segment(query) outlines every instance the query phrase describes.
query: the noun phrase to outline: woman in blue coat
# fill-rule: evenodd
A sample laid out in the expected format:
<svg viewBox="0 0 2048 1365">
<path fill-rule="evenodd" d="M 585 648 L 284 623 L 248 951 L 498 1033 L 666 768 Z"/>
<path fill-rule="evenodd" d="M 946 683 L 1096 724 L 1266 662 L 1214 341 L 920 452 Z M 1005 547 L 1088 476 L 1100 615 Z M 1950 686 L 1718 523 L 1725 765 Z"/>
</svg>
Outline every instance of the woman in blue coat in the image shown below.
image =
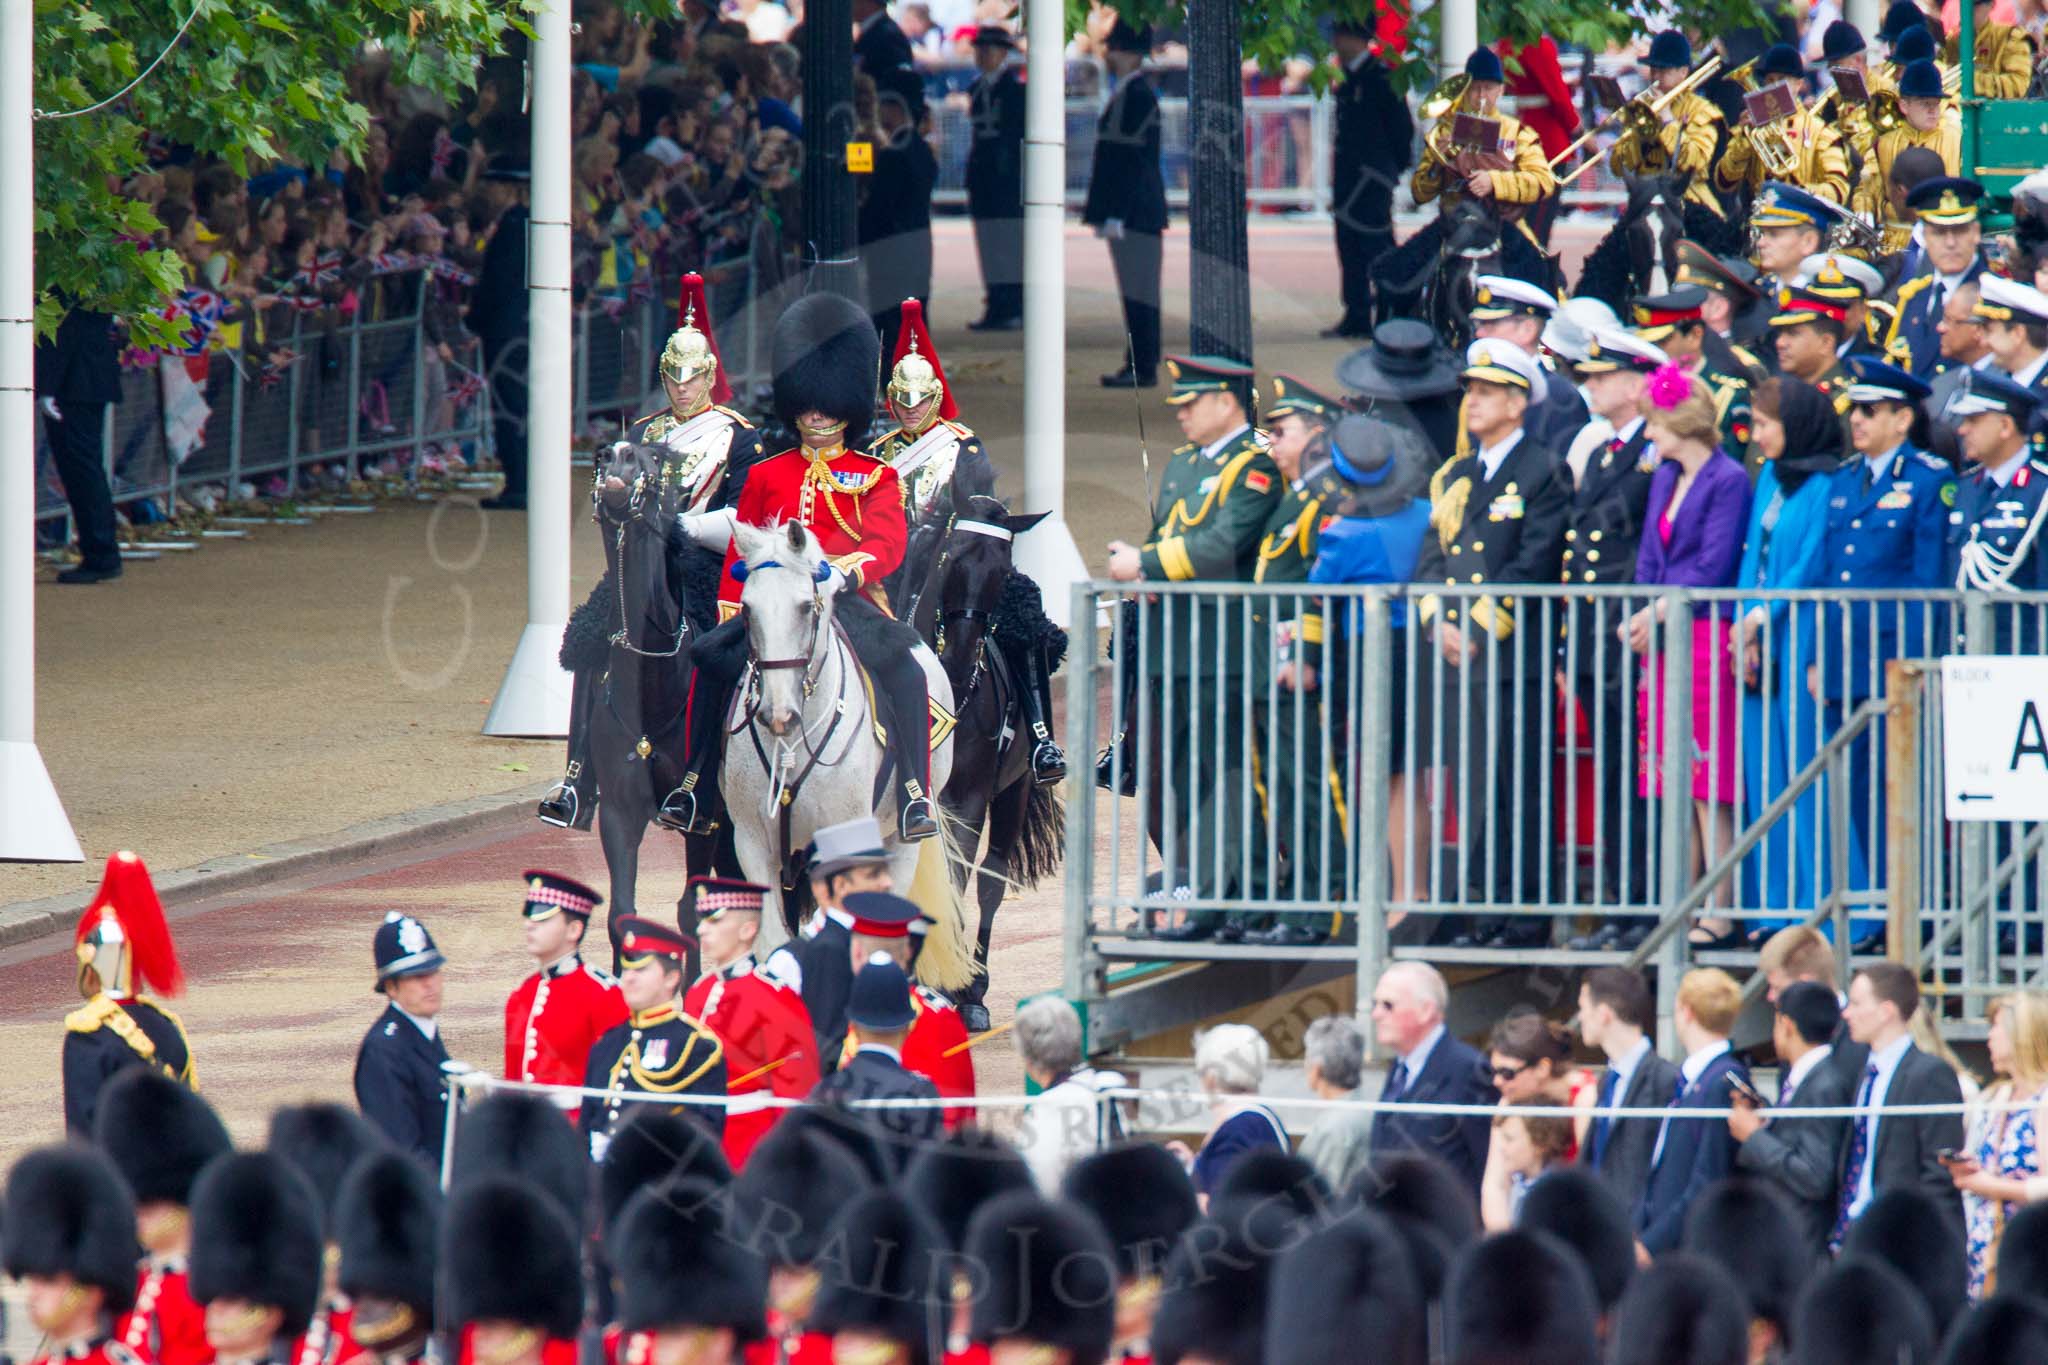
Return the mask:
<svg viewBox="0 0 2048 1365">
<path fill-rule="evenodd" d="M 1765 457 L 1754 494 L 1738 583 L 1745 590 L 1812 589 L 1820 584 L 1830 478 L 1844 458 L 1843 429 L 1833 403 L 1814 386 L 1790 377 L 1778 377 L 1759 385 L 1753 396 L 1753 442 Z M 1743 687 L 1741 724 L 1744 824 L 1753 823 L 1818 748 L 1818 714 L 1804 683 L 1808 660 L 1802 657 L 1800 619 L 1809 609 L 1784 602 L 1744 599 L 1736 627 L 1734 657 Z M 1808 910 L 1816 904 L 1826 852 L 1817 791 L 1810 790 L 1798 799 L 1789 819 L 1777 822 L 1745 861 L 1742 902 L 1749 907 Z M 1760 938 L 1791 921 L 1780 919 L 1752 924 L 1752 938 Z"/>
</svg>

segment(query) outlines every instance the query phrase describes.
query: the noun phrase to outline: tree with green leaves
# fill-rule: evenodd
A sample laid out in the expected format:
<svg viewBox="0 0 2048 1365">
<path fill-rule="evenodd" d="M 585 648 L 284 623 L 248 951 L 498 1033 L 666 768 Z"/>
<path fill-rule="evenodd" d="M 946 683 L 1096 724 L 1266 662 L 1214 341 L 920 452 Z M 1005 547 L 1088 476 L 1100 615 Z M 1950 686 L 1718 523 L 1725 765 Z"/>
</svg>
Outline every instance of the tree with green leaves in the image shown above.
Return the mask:
<svg viewBox="0 0 2048 1365">
<path fill-rule="evenodd" d="M 184 281 L 176 254 L 147 245 L 160 225 L 151 207 L 121 188 L 146 167 L 148 139 L 155 138 L 224 161 L 244 176 L 278 161 L 320 172 L 336 154 L 351 156 L 363 146 L 370 115 L 350 90 L 349 73 L 367 51 L 379 50 L 390 59 L 390 81 L 452 98 L 473 86 L 480 61 L 498 51 L 509 29 L 526 30 L 523 0 L 37 0 L 35 24 L 35 216 L 39 330 L 49 334 L 69 307 L 93 308 L 127 318 L 138 340 L 166 345 L 176 338 L 158 311 Z"/>
</svg>

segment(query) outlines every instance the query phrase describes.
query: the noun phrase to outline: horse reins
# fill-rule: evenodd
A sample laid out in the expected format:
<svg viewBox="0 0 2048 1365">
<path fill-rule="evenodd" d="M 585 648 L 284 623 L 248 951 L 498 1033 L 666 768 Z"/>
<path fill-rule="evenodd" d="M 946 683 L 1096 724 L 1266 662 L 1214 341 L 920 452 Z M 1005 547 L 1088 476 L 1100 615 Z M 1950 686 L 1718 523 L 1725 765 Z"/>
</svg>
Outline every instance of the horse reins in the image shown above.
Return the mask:
<svg viewBox="0 0 2048 1365">
<path fill-rule="evenodd" d="M 620 629 L 610 637 L 609 643 L 639 657 L 657 659 L 673 658 L 681 652 L 690 632 L 689 616 L 678 603 L 678 623 L 673 644 L 666 650 L 649 650 L 640 648 L 632 642 L 627 608 L 624 570 L 626 536 L 636 524 L 641 524 L 640 513 L 645 503 L 648 479 L 644 471 L 634 481 L 627 505 L 625 520 L 614 520 L 594 489 L 593 501 L 597 502 L 603 519 L 617 530 L 614 552 L 613 575 L 620 613 Z"/>
</svg>

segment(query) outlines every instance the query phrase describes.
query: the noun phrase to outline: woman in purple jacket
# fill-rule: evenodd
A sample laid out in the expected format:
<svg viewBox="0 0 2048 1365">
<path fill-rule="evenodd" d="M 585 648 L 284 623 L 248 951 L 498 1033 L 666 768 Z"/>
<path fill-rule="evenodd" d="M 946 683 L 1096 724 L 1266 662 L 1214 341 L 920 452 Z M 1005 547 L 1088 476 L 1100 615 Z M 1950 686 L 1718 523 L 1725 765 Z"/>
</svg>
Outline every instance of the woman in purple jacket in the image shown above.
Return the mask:
<svg viewBox="0 0 2048 1365">
<path fill-rule="evenodd" d="M 1743 465 L 1720 449 L 1718 404 L 1705 382 L 1669 364 L 1651 375 L 1646 434 L 1663 461 L 1652 476 L 1635 575 L 1638 584 L 1713 589 L 1735 585 L 1748 518 L 1751 490 Z M 1736 714 L 1738 691 L 1730 670 L 1729 641 L 1733 610 L 1730 602 L 1696 603 L 1692 631 L 1692 792 L 1698 826 L 1692 871 L 1695 876 L 1734 843 L 1738 768 Z M 1661 598 L 1632 615 L 1619 629 L 1629 648 L 1646 657 L 1638 722 L 1639 790 L 1647 797 L 1663 794 L 1663 663 L 1654 653 L 1661 644 L 1655 626 L 1664 617 L 1666 602 Z M 1721 946 L 1737 938 L 1731 921 L 1707 914 L 1694 927 L 1689 939 L 1697 947 Z M 1717 893 L 1717 904 L 1725 904 L 1725 891 Z"/>
</svg>

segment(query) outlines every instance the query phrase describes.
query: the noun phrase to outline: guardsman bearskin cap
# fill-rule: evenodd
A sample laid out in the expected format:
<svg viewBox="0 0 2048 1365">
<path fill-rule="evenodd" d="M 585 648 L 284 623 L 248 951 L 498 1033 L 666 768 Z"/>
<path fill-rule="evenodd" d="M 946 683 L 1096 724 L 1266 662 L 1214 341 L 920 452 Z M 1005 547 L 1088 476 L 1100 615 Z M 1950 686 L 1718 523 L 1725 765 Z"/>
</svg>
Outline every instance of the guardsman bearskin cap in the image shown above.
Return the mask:
<svg viewBox="0 0 2048 1365">
<path fill-rule="evenodd" d="M 351 1173 L 337 1206 L 334 1235 L 340 1252 L 338 1285 L 357 1305 L 351 1329 L 360 1345 L 381 1355 L 393 1352 L 399 1344 L 424 1335 L 432 1329 L 443 1195 L 431 1171 L 409 1155 L 387 1150 L 367 1158 Z"/>
<path fill-rule="evenodd" d="M 311 1103 L 279 1108 L 273 1113 L 265 1149 L 285 1160 L 305 1177 L 322 1206 L 322 1224 L 328 1238 L 332 1241 L 337 1197 L 351 1170 L 365 1156 L 389 1149 L 383 1135 L 353 1110 L 335 1103 Z"/>
<path fill-rule="evenodd" d="M 1272 1148 L 1251 1150 L 1232 1163 L 1219 1183 L 1214 1196 L 1216 1201 L 1271 1200 L 1283 1205 L 1299 1216 L 1312 1217 L 1327 1212 L 1334 1201 L 1326 1180 L 1309 1163 L 1290 1152 Z"/>
<path fill-rule="evenodd" d="M 1591 1275 L 1601 1311 L 1611 1310 L 1621 1297 L 1635 1270 L 1635 1241 L 1629 1212 L 1604 1179 L 1580 1167 L 1560 1167 L 1542 1175 L 1528 1191 L 1517 1219 L 1518 1226 L 1551 1234 L 1577 1254 Z"/>
<path fill-rule="evenodd" d="M 735 1208 L 748 1240 L 773 1266 L 807 1267 L 823 1249 L 827 1231 L 843 1204 L 876 1183 L 869 1170 L 853 1153 L 812 1124 L 794 1121 L 811 1109 L 791 1110 L 753 1150 L 734 1182 Z"/>
<path fill-rule="evenodd" d="M 1120 1276 L 1126 1280 L 1159 1276 L 1178 1241 L 1199 1218 L 1199 1206 L 1191 1181 L 1177 1159 L 1153 1143 L 1127 1143 L 1084 1157 L 1069 1168 L 1063 1180 L 1062 1195 L 1093 1213 L 1107 1232 L 1116 1253 Z"/>
<path fill-rule="evenodd" d="M 1750 1323 L 1745 1296 L 1719 1264 L 1688 1252 L 1667 1253 L 1634 1280 L 1620 1302 L 1608 1336 L 1611 1344 L 1610 1365 L 1744 1365 L 1750 1358 Z"/>
<path fill-rule="evenodd" d="M 627 1333 L 681 1327 L 731 1327 L 742 1344 L 764 1337 L 769 1267 L 728 1224 L 729 1194 L 708 1183 L 685 1176 L 643 1189 L 626 1205 L 608 1247 L 620 1283 L 619 1320 Z"/>
<path fill-rule="evenodd" d="M 127 1181 L 139 1205 L 157 1202 L 188 1206 L 194 1182 L 210 1160 L 232 1149 L 231 1137 L 215 1111 L 203 1098 L 181 1083 L 156 1071 L 131 1067 L 109 1082 L 102 1093 L 95 1117 L 94 1138 Z"/>
<path fill-rule="evenodd" d="M 1942 1365 L 2009 1365 L 2013 1362 L 2036 1362 L 2048 1360 L 2048 1306 L 2016 1294 L 2000 1293 L 1980 1303 L 1958 1323 L 1948 1340 L 1941 1361 Z"/>
<path fill-rule="evenodd" d="M 33 1151 L 18 1160 L 8 1174 L 0 1225 L 4 1225 L 4 1270 L 12 1277 L 68 1275 L 82 1285 L 104 1291 L 106 1309 L 115 1314 L 126 1313 L 133 1305 L 141 1249 L 137 1241 L 134 1202 L 118 1171 L 102 1153 L 80 1146 L 52 1146 Z"/>
<path fill-rule="evenodd" d="M 1265 1336 L 1265 1360 L 1277 1362 L 1333 1362 L 1369 1359 L 1389 1365 L 1419 1365 L 1425 1354 L 1425 1316 L 1421 1291 L 1404 1242 L 1390 1220 L 1368 1211 L 1360 1210 L 1317 1230 L 1280 1257 L 1274 1269 Z"/>
<path fill-rule="evenodd" d="M 911 1365 L 939 1365 L 950 1312 L 942 1242 L 938 1229 L 902 1194 L 889 1190 L 872 1190 L 849 1202 L 828 1231 L 822 1258 L 834 1263 L 820 1287 L 808 1326 L 827 1334 L 845 1330 L 867 1331 L 907 1347 Z"/>
<path fill-rule="evenodd" d="M 1595 1335 L 1597 1310 L 1591 1278 L 1571 1250 L 1546 1233 L 1517 1230 L 1495 1234 L 1467 1248 L 1453 1265 L 1444 1298 L 1447 1358 L 1454 1365 L 1514 1361 L 1521 1365 L 1580 1365 L 1599 1358 Z"/>
<path fill-rule="evenodd" d="M 1001 1195 L 1035 1189 L 1029 1166 L 1013 1146 L 1002 1138 L 972 1127 L 964 1127 L 919 1151 L 909 1165 L 902 1187 L 941 1231 L 949 1250 L 965 1251 L 970 1223 L 983 1206 Z"/>
<path fill-rule="evenodd" d="M 1375 1161 L 1355 1179 L 1350 1194 L 1352 1201 L 1390 1216 L 1409 1247 L 1426 1301 L 1434 1301 L 1442 1297 L 1451 1264 L 1460 1251 L 1480 1234 L 1479 1212 L 1470 1189 L 1442 1162 L 1420 1153 L 1395 1153 Z"/>
<path fill-rule="evenodd" d="M 703 1125 L 645 1104 L 634 1106 L 623 1123 L 614 1130 L 598 1170 L 600 1204 L 604 1228 L 611 1229 L 636 1192 L 672 1177 L 688 1177 L 717 1188 L 731 1184 L 733 1173 L 721 1147 Z"/>
<path fill-rule="evenodd" d="M 1864 1256 L 1847 1255 L 1818 1274 L 1799 1298 L 1790 1338 L 1798 1344 L 1798 1365 L 1867 1365 L 1874 1360 L 1901 1365 L 1925 1365 L 1933 1359 L 1937 1338 L 1933 1320 L 1922 1297 L 1900 1273 L 1885 1262 Z"/>
<path fill-rule="evenodd" d="M 814 410 L 846 423 L 844 444 L 858 447 L 868 432 L 880 379 L 880 342 L 869 315 L 843 296 L 820 292 L 797 299 L 777 320 L 772 339 L 773 405 L 776 416 L 793 431 L 798 414 Z"/>
<path fill-rule="evenodd" d="M 1041 1197 L 1028 1189 L 1003 1195 L 987 1203 L 974 1219 L 966 1247 L 971 1263 L 985 1271 L 989 1282 L 979 1288 L 973 1304 L 971 1335 L 976 1341 L 1017 1340 L 1066 1350 L 1072 1365 L 1099 1365 L 1107 1356 L 1115 1336 L 1117 1278 L 1113 1250 L 1099 1223 L 1086 1211 Z"/>
<path fill-rule="evenodd" d="M 1776 1190 L 1756 1180 L 1734 1179 L 1720 1182 L 1704 1191 L 1688 1210 L 1683 1235 L 1683 1248 L 1722 1265 L 1746 1296 L 1751 1317 L 1773 1323 L 1783 1333 L 1790 1325 L 1793 1300 L 1811 1270 L 1811 1257 L 1789 1204 Z"/>
<path fill-rule="evenodd" d="M 323 1275 L 323 1247 L 318 1199 L 304 1175 L 276 1153 L 260 1152 L 227 1155 L 210 1164 L 193 1190 L 190 1286 L 194 1299 L 203 1305 L 225 1298 L 283 1310 L 280 1336 L 303 1334 L 320 1299 Z"/>
<path fill-rule="evenodd" d="M 1968 1273 L 1967 1254 L 1958 1231 L 1931 1196 L 1917 1188 L 1902 1186 L 1878 1193 L 1849 1227 L 1843 1241 L 1842 1254 L 1875 1258 L 1894 1266 L 1919 1292 L 1933 1317 L 1937 1335 L 1942 1335 L 1966 1305 Z"/>
<path fill-rule="evenodd" d="M 573 1340 L 584 1313 L 579 1236 L 551 1196 L 523 1180 L 493 1175 L 470 1182 L 451 1194 L 441 1247 L 441 1263 L 446 1268 L 450 1318 L 457 1327 L 484 1321 L 507 1322 L 535 1328 L 558 1340 Z"/>
<path fill-rule="evenodd" d="M 1307 1227 L 1290 1209 L 1278 1204 L 1220 1202 L 1213 1205 L 1205 1225 L 1191 1231 L 1168 1261 L 1163 1292 L 1153 1321 L 1151 1342 L 1158 1365 L 1175 1365 L 1185 1357 L 1197 1357 L 1223 1365 L 1261 1365 L 1273 1260 L 1301 1240 Z"/>
<path fill-rule="evenodd" d="M 465 1113 L 458 1128 L 450 1187 L 451 1197 L 471 1182 L 489 1177 L 517 1177 L 549 1196 L 573 1226 L 582 1229 L 588 1196 L 588 1163 L 575 1130 L 550 1101 L 536 1094 L 500 1093 L 483 1100 Z"/>
</svg>

